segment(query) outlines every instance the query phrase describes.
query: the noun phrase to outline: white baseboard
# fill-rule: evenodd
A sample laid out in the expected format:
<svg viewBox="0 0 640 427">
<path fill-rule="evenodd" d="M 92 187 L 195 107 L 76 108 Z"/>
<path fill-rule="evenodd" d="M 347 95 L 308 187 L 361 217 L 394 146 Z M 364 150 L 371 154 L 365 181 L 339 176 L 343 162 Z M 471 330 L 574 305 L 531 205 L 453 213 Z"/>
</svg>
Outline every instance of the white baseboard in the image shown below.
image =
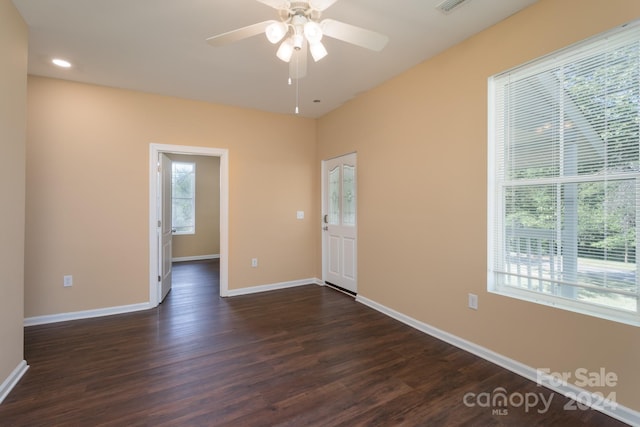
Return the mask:
<svg viewBox="0 0 640 427">
<path fill-rule="evenodd" d="M 584 403 L 597 402 L 588 406 L 618 420 L 633 426 L 640 426 L 640 412 L 614 402 L 605 402 L 605 406 L 596 403 L 602 401 L 602 397 L 572 384 L 562 384 L 558 385 L 558 381 L 552 381 L 552 377 L 543 378 L 538 370 L 529 366 L 449 333 L 415 319 L 362 296 L 358 295 L 355 300 L 420 331 L 482 358 L 541 385 L 567 397 L 588 396 Z"/>
<path fill-rule="evenodd" d="M 236 289 L 230 289 L 226 296 L 230 297 L 264 292 L 282 289 L 313 284 L 319 284 L 319 279 L 315 278 L 310 278 L 308 279 L 304 279 L 292 281 L 263 285 L 242 288 Z"/>
<path fill-rule="evenodd" d="M 24 326 L 30 326 L 82 319 L 98 317 L 132 312 L 144 310 L 152 308 L 148 302 L 147 303 L 143 303 L 121 306 L 110 307 L 91 310 L 64 313 L 31 317 L 24 319 Z"/>
<path fill-rule="evenodd" d="M 24 359 L 18 365 L 0 386 L 0 402 L 1 404 L 4 400 L 19 381 L 29 368 L 29 366 Z"/>
<path fill-rule="evenodd" d="M 178 262 L 195 261 L 206 260 L 215 259 L 219 259 L 221 255 L 217 254 L 212 254 L 210 255 L 191 256 L 185 257 L 178 257 L 172 258 L 172 262 Z"/>
<path fill-rule="evenodd" d="M 24 326 L 31 326 L 54 323 L 72 320 L 91 318 L 132 312 L 144 310 L 152 308 L 149 303 L 140 303 L 131 305 L 111 307 L 82 311 L 30 317 L 24 319 Z M 250 294 L 311 284 L 325 285 L 320 279 L 314 278 L 300 280 L 270 284 L 230 290 L 226 296 L 236 296 Z"/>
</svg>

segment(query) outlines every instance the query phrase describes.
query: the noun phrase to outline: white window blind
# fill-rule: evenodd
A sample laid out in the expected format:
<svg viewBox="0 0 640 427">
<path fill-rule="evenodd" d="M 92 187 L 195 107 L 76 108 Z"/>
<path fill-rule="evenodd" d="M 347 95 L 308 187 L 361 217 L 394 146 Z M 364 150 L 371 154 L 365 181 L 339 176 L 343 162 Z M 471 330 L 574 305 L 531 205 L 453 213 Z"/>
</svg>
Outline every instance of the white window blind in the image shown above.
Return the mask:
<svg viewBox="0 0 640 427">
<path fill-rule="evenodd" d="M 196 182 L 195 163 L 185 162 L 172 162 L 172 226 L 175 234 L 195 234 L 195 184 Z"/>
<path fill-rule="evenodd" d="M 488 287 L 490 291 L 633 324 L 640 325 L 637 258 L 638 232 L 636 225 L 640 204 L 640 26 L 634 23 L 591 39 L 491 78 L 489 82 L 489 122 Z"/>
</svg>

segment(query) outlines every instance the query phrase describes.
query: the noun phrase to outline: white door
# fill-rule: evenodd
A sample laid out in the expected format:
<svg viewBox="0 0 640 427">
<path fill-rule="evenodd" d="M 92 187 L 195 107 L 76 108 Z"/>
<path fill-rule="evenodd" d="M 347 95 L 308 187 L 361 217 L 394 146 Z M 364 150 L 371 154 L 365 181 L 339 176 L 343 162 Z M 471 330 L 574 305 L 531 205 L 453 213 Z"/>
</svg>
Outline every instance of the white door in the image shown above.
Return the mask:
<svg viewBox="0 0 640 427">
<path fill-rule="evenodd" d="M 353 293 L 357 293 L 357 181 L 356 154 L 353 153 L 323 162 L 323 271 L 324 281 Z"/>
<path fill-rule="evenodd" d="M 158 192 L 160 199 L 158 204 L 159 208 L 158 216 L 159 256 L 158 255 L 159 263 L 158 269 L 159 273 L 159 302 L 162 302 L 171 289 L 172 247 L 172 163 L 170 158 L 162 152 L 159 157 L 159 175 L 161 191 Z"/>
</svg>

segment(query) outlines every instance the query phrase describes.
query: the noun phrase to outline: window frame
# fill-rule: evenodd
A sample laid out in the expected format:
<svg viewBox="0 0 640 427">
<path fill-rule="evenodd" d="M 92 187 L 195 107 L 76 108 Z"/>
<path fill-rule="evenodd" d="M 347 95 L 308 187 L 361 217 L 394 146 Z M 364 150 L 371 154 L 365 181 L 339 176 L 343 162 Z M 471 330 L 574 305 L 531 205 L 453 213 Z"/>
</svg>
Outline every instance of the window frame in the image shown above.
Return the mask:
<svg viewBox="0 0 640 427">
<path fill-rule="evenodd" d="M 640 255 L 640 182 L 640 170 L 623 177 L 635 180 L 636 195 L 635 206 L 635 282 L 636 286 L 635 295 L 636 307 L 635 311 L 612 307 L 562 296 L 556 292 L 551 294 L 537 290 L 532 290 L 505 284 L 505 273 L 496 268 L 496 259 L 506 256 L 506 241 L 509 231 L 505 222 L 506 210 L 505 183 L 510 181 L 506 178 L 500 180 L 498 175 L 500 168 L 504 168 L 506 164 L 499 164 L 497 152 L 499 144 L 505 142 L 499 140 L 497 121 L 498 103 L 505 101 L 497 99 L 496 81 L 515 72 L 521 78 L 553 69 L 564 61 L 573 61 L 591 55 L 595 52 L 605 52 L 606 39 L 626 31 L 631 32 L 634 42 L 640 41 L 640 22 L 634 22 L 603 33 L 550 54 L 489 77 L 488 82 L 488 113 L 487 210 L 487 288 L 488 292 L 513 298 L 636 326 L 640 326 L 640 275 L 638 259 Z M 581 176 L 560 175 L 548 181 L 561 188 L 565 183 L 596 182 L 608 182 L 605 180 L 583 180 Z M 509 127 L 504 125 L 504 134 L 508 133 Z M 546 177 L 538 181 L 547 182 Z M 633 144 L 640 144 L 634 139 Z M 538 277 L 540 283 L 545 281 Z M 573 289 L 586 288 L 582 286 Z"/>
<path fill-rule="evenodd" d="M 182 161 L 172 161 L 172 179 L 171 183 L 172 187 L 172 225 L 173 235 L 196 235 L 196 184 L 197 180 L 196 167 L 196 162 Z M 191 197 L 175 197 L 175 165 L 190 165 L 192 169 L 190 173 L 192 176 L 192 190 Z M 191 210 L 193 218 L 193 224 L 191 230 L 178 231 L 175 222 L 176 214 L 175 216 L 174 202 L 176 199 L 185 200 L 191 200 Z M 184 225 L 179 227 L 185 227 Z"/>
</svg>

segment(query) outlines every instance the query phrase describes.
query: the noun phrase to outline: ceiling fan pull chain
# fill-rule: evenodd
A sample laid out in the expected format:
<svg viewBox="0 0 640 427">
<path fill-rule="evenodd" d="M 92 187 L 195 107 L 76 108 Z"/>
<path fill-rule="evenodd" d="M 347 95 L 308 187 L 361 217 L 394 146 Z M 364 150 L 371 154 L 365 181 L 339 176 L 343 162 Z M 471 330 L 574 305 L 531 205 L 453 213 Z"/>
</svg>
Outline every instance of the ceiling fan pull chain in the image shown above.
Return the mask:
<svg viewBox="0 0 640 427">
<path fill-rule="evenodd" d="M 296 78 L 296 98 L 295 115 L 299 114 L 299 78 Z M 299 72 L 299 55 L 296 55 L 296 69 L 297 69 L 296 73 L 298 76 Z"/>
</svg>

